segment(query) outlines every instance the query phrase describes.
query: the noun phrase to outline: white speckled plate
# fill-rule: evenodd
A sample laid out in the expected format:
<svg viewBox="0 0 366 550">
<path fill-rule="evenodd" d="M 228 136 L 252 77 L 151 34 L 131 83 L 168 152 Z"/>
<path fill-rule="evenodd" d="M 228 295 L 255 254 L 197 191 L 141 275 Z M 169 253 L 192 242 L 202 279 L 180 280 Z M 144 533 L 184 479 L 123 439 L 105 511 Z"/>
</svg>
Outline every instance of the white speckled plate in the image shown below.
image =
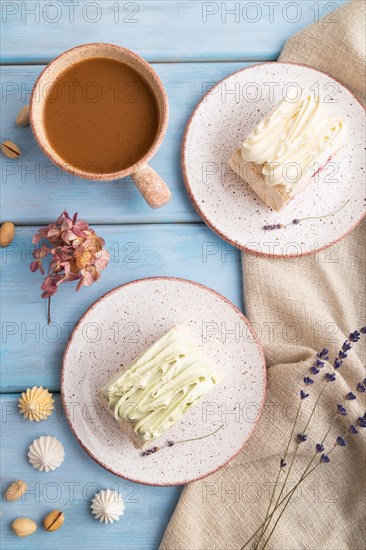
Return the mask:
<svg viewBox="0 0 366 550">
<path fill-rule="evenodd" d="M 169 278 L 154 278 L 135 281 L 112 290 L 97 301 L 83 316 L 75 328 L 65 351 L 61 379 L 61 390 L 65 412 L 75 436 L 86 451 L 102 466 L 116 475 L 141 483 L 155 485 L 177 485 L 201 478 L 223 466 L 239 452 L 250 436 L 260 415 L 264 403 L 266 373 L 263 352 L 248 321 L 238 309 L 226 299 L 208 288 L 186 280 Z M 204 439 L 174 445 L 143 457 L 122 432 L 113 417 L 98 403 L 97 394 L 100 388 L 117 372 L 128 365 L 150 345 L 178 323 L 186 323 L 196 341 L 226 373 L 226 379 L 194 407 L 163 437 L 153 444 L 161 447 L 167 439 L 174 441 L 195 438 L 210 434 L 222 426 L 218 432 Z"/>
<path fill-rule="evenodd" d="M 291 257 L 314 253 L 333 244 L 350 232 L 365 215 L 365 113 L 361 104 L 349 90 L 326 74 L 304 66 L 277 62 L 257 65 L 238 71 L 214 86 L 197 106 L 187 126 L 182 147 L 182 168 L 188 192 L 194 206 L 207 225 L 225 240 L 239 248 L 263 255 Z M 309 85 L 328 106 L 330 114 L 348 119 L 350 128 L 349 143 L 325 168 L 310 185 L 279 212 L 271 211 L 228 166 L 228 160 L 234 151 L 262 118 L 271 112 L 279 100 Z M 266 232 L 262 226 L 280 223 L 289 227 Z M 292 224 L 292 219 L 323 215 L 322 219 L 303 220 L 299 225 Z M 349 200 L 340 213 L 328 217 L 324 216 L 337 210 Z"/>
</svg>

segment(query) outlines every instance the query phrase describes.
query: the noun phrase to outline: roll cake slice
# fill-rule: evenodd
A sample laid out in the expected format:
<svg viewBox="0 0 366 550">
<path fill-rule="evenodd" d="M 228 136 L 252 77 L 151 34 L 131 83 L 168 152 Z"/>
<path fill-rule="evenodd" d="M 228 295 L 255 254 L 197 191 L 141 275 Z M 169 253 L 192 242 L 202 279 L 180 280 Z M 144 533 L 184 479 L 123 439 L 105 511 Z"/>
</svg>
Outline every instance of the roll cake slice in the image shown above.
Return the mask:
<svg viewBox="0 0 366 550">
<path fill-rule="evenodd" d="M 142 449 L 164 434 L 188 411 L 214 388 L 224 377 L 223 373 L 206 354 L 196 344 L 185 325 L 177 325 L 147 349 L 137 360 L 113 377 L 100 391 L 100 397 L 103 403 L 118 422 L 122 430 L 132 441 L 135 446 Z"/>
<path fill-rule="evenodd" d="M 282 100 L 273 111 L 259 123 L 245 140 L 234 152 L 228 162 L 230 166 L 249 186 L 267 206 L 277 211 L 281 209 L 296 195 L 308 186 L 315 177 L 347 143 L 348 135 L 348 123 L 343 119 L 330 117 L 326 103 L 310 89 L 305 89 L 302 93 L 300 99 L 293 100 L 287 99 Z"/>
</svg>

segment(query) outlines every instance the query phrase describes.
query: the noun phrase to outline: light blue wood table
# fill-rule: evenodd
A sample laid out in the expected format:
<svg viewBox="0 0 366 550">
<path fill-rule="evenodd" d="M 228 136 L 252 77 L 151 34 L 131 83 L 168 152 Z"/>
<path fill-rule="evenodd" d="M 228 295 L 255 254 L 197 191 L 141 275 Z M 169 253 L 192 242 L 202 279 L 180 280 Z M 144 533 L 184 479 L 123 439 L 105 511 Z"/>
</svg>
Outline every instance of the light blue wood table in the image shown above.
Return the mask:
<svg viewBox="0 0 366 550">
<path fill-rule="evenodd" d="M 1 549 L 107 549 L 114 548 L 153 550 L 157 548 L 180 494 L 181 488 L 147 487 L 126 482 L 102 469 L 78 445 L 65 420 L 58 395 L 61 357 L 71 329 L 79 317 L 99 296 L 116 286 L 137 278 L 159 275 L 177 276 L 198 281 L 220 292 L 239 306 L 243 307 L 240 255 L 211 232 L 199 219 L 186 195 L 179 162 L 181 138 L 192 108 L 215 82 L 250 63 L 275 60 L 288 37 L 324 15 L 330 15 L 346 1 L 331 2 L 326 0 L 211 2 L 193 0 L 89 1 L 3 0 L 1 4 L 2 30 L 2 105 L 1 140 L 14 140 L 22 149 L 22 160 L 10 163 L 2 157 L 1 178 L 1 221 L 10 220 L 16 223 L 16 239 L 7 249 L 1 249 L 2 348 L 1 363 L 1 480 L 3 489 L 13 480 L 24 479 L 30 489 L 22 501 L 1 504 Z M 77 44 L 96 41 L 111 42 L 130 48 L 150 61 L 164 82 L 169 96 L 171 116 L 168 133 L 162 146 L 151 163 L 169 183 L 174 197 L 166 207 L 156 212 L 148 208 L 130 180 L 110 183 L 88 183 L 80 180 L 70 181 L 68 175 L 58 173 L 39 150 L 29 128 L 16 128 L 15 116 L 22 105 L 28 103 L 31 89 L 43 66 L 61 52 Z M 39 298 L 41 277 L 28 271 L 32 249 L 31 238 L 37 227 L 54 220 L 64 207 L 89 221 L 105 239 L 112 259 L 100 282 L 75 295 L 72 286 L 63 288 L 53 301 L 53 326 L 46 325 L 46 303 Z M 32 385 L 44 385 L 56 395 L 56 411 L 48 421 L 37 424 L 23 421 L 17 410 L 18 393 Z M 61 468 L 49 474 L 38 473 L 27 462 L 27 450 L 34 437 L 48 433 L 59 438 L 65 446 L 66 458 Z M 100 525 L 90 514 L 90 499 L 97 490 L 108 487 L 118 489 L 125 497 L 126 513 L 120 522 L 110 526 Z M 17 516 L 29 516 L 39 522 L 50 509 L 59 508 L 65 511 L 65 526 L 52 535 L 40 528 L 36 535 L 25 539 L 15 538 L 9 526 Z"/>
</svg>

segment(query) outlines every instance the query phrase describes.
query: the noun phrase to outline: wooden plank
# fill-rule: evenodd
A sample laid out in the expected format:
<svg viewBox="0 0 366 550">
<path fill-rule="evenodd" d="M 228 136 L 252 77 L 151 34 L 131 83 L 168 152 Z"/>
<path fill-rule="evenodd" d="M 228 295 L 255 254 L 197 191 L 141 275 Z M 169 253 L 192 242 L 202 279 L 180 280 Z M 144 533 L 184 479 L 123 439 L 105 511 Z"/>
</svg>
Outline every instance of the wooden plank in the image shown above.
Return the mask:
<svg viewBox="0 0 366 550">
<path fill-rule="evenodd" d="M 7 249 L 1 249 L 2 354 L 1 369 L 1 390 L 5 392 L 21 391 L 28 386 L 43 385 L 53 390 L 59 390 L 59 376 L 62 354 L 70 332 L 82 313 L 99 297 L 116 286 L 135 279 L 154 276 L 174 276 L 193 280 L 206 285 L 221 293 L 242 308 L 242 286 L 240 272 L 240 253 L 219 239 L 203 224 L 172 224 L 164 225 L 97 226 L 97 231 L 106 241 L 106 246 L 111 254 L 111 261 L 98 282 L 76 294 L 72 283 L 63 286 L 57 295 L 52 298 L 52 325 L 47 326 L 46 309 L 47 301 L 40 298 L 42 277 L 40 273 L 31 273 L 29 269 L 32 249 L 31 239 L 36 227 L 17 227 L 15 240 Z"/>
<path fill-rule="evenodd" d="M 112 548 L 155 550 L 158 546 L 181 491 L 180 487 L 150 487 L 131 483 L 109 473 L 92 460 L 77 442 L 70 430 L 63 413 L 60 398 L 56 395 L 56 408 L 49 420 L 39 423 L 24 421 L 17 411 L 18 394 L 0 396 L 2 416 L 1 422 L 2 474 L 2 493 L 11 482 L 21 479 L 27 483 L 28 491 L 19 501 L 2 503 L 1 532 L 2 547 L 11 550 L 25 550 L 57 548 L 110 550 Z M 61 441 L 65 448 L 65 461 L 55 472 L 44 473 L 34 469 L 29 463 L 27 457 L 27 450 L 32 441 L 42 435 L 53 435 Z M 90 502 L 96 492 L 109 487 L 121 493 L 125 501 L 125 513 L 119 522 L 107 526 L 96 521 L 91 513 Z M 24 539 L 17 538 L 10 529 L 11 522 L 18 517 L 30 517 L 38 523 L 38 531 L 33 535 Z M 42 524 L 46 514 L 53 509 L 61 509 L 65 515 L 65 522 L 61 529 L 51 534 L 45 531 Z"/>
<path fill-rule="evenodd" d="M 228 2 L 187 0 L 140 0 L 132 1 L 101 0 L 92 2 L 88 0 L 47 2 L 32 0 L 4 0 L 1 4 L 3 28 L 2 45 L 2 60 L 9 63 L 36 62 L 48 61 L 65 50 L 81 43 L 94 42 L 110 42 L 130 48 L 151 61 L 270 60 L 276 59 L 287 38 L 325 15 L 329 15 L 348 0 L 331 1 L 327 0 L 268 1 L 264 0 Z"/>
<path fill-rule="evenodd" d="M 7 106 L 2 108 L 2 139 L 14 141 L 22 149 L 22 156 L 18 161 L 10 160 L 1 155 L 1 221 L 10 220 L 17 224 L 50 223 L 64 207 L 70 211 L 76 209 L 92 223 L 123 223 L 190 222 L 199 220 L 187 196 L 182 178 L 180 164 L 180 148 L 183 131 L 192 110 L 201 97 L 216 82 L 233 72 L 247 65 L 242 63 L 231 63 L 203 64 L 160 64 L 155 66 L 166 87 L 170 102 L 170 121 L 167 134 L 162 145 L 151 164 L 166 180 L 171 188 L 173 197 L 169 204 L 158 210 L 151 209 L 145 202 L 129 178 L 118 182 L 88 182 L 77 178 L 73 181 L 68 174 L 64 173 L 52 164 L 41 151 L 33 138 L 30 127 L 24 128 L 16 127 L 15 118 L 22 105 L 28 103 L 30 92 L 42 66 L 11 66 L 2 68 L 2 104 Z"/>
</svg>

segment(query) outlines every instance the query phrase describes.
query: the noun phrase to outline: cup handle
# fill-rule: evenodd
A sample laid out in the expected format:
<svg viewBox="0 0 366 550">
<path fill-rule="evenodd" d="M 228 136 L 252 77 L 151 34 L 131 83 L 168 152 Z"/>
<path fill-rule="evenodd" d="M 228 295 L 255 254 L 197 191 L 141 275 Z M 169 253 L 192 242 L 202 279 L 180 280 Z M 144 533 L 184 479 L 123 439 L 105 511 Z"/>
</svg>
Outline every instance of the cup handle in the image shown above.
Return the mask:
<svg viewBox="0 0 366 550">
<path fill-rule="evenodd" d="M 171 199 L 171 193 L 168 187 L 161 177 L 157 173 L 157 172 L 148 165 L 144 165 L 136 172 L 130 175 L 132 179 L 150 207 L 155 208 L 159 208 L 165 205 Z"/>
</svg>

